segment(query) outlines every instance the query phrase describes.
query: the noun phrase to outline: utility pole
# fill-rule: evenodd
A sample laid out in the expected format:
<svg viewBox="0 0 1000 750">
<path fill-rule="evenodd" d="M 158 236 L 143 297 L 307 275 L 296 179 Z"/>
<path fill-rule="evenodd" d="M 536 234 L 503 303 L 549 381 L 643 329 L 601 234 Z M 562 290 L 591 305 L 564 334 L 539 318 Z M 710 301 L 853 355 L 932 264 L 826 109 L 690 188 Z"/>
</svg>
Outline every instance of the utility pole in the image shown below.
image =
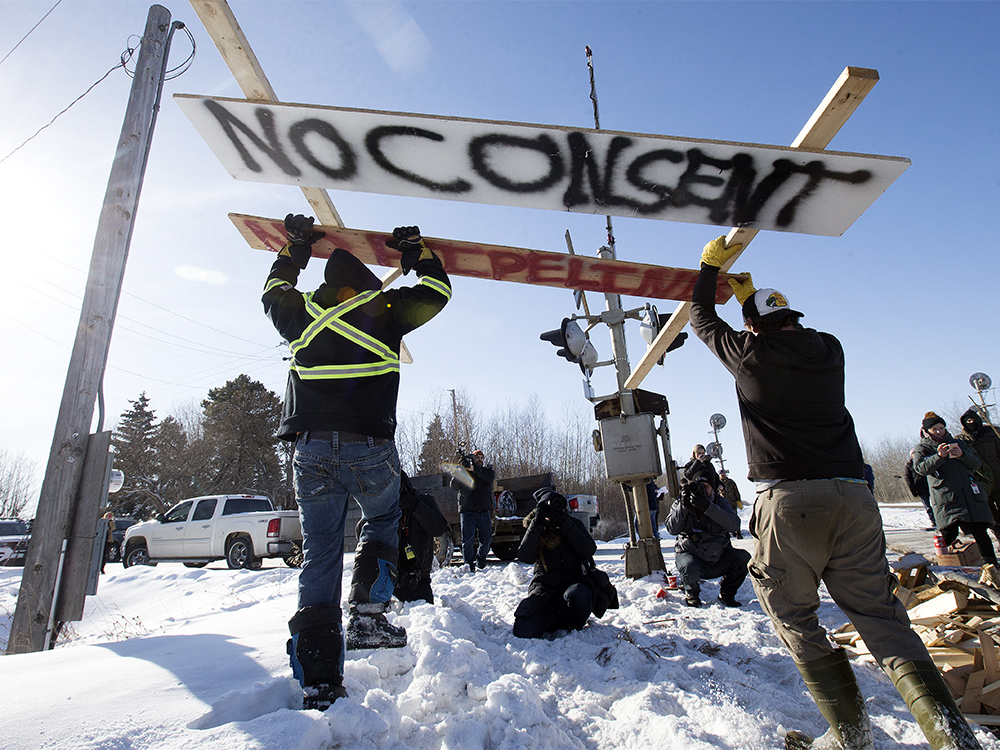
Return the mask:
<svg viewBox="0 0 1000 750">
<path fill-rule="evenodd" d="M 42 651 L 60 572 L 60 550 L 71 533 L 96 400 L 107 360 L 120 291 L 168 55 L 171 27 L 169 10 L 154 4 L 149 10 L 130 95 L 100 217 L 78 329 L 71 357 L 40 496 L 6 653 Z"/>
<path fill-rule="evenodd" d="M 644 481 L 632 480 L 622 484 L 625 503 L 633 506 L 637 539 L 631 538 L 626 548 L 626 568 L 633 578 L 643 577 L 655 570 L 666 570 L 658 540 L 654 536 L 652 521 L 649 513 Z M 631 373 L 624 332 L 625 315 L 622 309 L 620 295 L 605 293 L 606 315 L 602 317 L 611 330 L 613 359 L 617 377 L 617 391 L 621 417 L 636 415 L 636 409 L 633 392 L 626 384 Z M 600 130 L 599 112 L 591 47 L 585 46 L 589 74 L 595 124 L 595 129 Z M 611 215 L 606 215 L 606 224 L 608 245 L 601 248 L 599 254 L 602 259 L 616 260 L 616 250 Z"/>
</svg>

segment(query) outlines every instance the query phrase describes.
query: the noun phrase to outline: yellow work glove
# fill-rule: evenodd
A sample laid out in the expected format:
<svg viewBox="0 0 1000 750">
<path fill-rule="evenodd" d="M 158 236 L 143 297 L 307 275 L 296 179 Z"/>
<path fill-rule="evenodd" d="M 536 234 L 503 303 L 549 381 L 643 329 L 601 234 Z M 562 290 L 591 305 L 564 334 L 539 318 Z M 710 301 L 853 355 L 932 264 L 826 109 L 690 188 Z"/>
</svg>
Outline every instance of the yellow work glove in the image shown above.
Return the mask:
<svg viewBox="0 0 1000 750">
<path fill-rule="evenodd" d="M 740 280 L 737 278 L 729 278 L 728 282 L 741 306 L 748 298 L 754 294 L 756 290 L 753 284 L 752 278 L 750 274 L 745 274 L 745 280 Z"/>
<path fill-rule="evenodd" d="M 701 258 L 701 262 L 707 265 L 719 268 L 730 258 L 742 249 L 742 244 L 736 243 L 728 247 L 725 244 L 725 236 L 720 236 L 704 246 Z"/>
</svg>

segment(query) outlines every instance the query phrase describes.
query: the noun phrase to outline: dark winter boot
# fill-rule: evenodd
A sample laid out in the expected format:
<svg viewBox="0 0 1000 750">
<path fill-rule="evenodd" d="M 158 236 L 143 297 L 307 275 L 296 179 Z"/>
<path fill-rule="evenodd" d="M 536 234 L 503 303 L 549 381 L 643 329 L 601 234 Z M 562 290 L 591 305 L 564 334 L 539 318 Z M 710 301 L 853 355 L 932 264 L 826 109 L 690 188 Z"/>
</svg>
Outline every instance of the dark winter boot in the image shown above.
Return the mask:
<svg viewBox="0 0 1000 750">
<path fill-rule="evenodd" d="M 870 722 L 864 702 L 845 651 L 839 650 L 829 656 L 813 661 L 796 664 L 820 712 L 830 725 L 830 729 L 821 737 L 813 738 L 794 730 L 786 734 L 785 741 L 786 750 L 830 749 L 835 750 L 874 750 Z"/>
<path fill-rule="evenodd" d="M 408 637 L 404 628 L 395 626 L 389 623 L 384 614 L 387 604 L 381 603 L 371 603 L 367 604 L 351 605 L 346 632 L 346 650 L 397 648 L 405 647 Z"/>
<path fill-rule="evenodd" d="M 291 636 L 286 646 L 294 676 L 303 688 L 303 708 L 325 711 L 334 701 L 347 695 L 342 685 L 344 647 L 340 625 L 341 609 L 333 604 L 301 608 L 288 623 Z"/>
<path fill-rule="evenodd" d="M 393 592 L 397 573 L 396 564 L 398 548 L 376 543 L 368 543 L 360 547 L 355 557 L 349 601 L 350 605 L 348 622 L 346 630 L 346 649 L 351 650 L 382 648 L 399 648 L 406 645 L 406 633 L 404 629 L 390 624 L 384 615 Z"/>
<path fill-rule="evenodd" d="M 887 672 L 925 736 L 932 750 L 980 750 L 980 746 L 935 664 L 929 661 L 911 661 Z"/>
</svg>

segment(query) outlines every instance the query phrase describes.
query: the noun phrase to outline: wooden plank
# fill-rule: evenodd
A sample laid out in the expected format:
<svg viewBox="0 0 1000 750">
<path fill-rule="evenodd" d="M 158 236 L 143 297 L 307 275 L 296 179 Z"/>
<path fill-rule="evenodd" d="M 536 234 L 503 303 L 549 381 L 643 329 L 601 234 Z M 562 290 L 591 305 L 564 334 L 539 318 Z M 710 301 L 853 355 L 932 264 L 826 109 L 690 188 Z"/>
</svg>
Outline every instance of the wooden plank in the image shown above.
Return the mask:
<svg viewBox="0 0 1000 750">
<path fill-rule="evenodd" d="M 441 259 L 446 271 L 452 275 L 659 299 L 679 300 L 689 296 L 698 271 L 546 251 L 426 237 L 427 244 Z M 326 236 L 313 245 L 313 257 L 325 259 L 338 247 L 345 249 L 366 264 L 398 268 L 400 254 L 385 247 L 385 240 L 392 237 L 388 233 L 320 226 L 316 230 L 326 232 Z M 248 243 L 256 249 L 277 251 L 285 244 L 286 237 L 282 220 L 230 213 L 230 218 Z M 722 276 L 717 291 L 717 300 L 727 300 L 733 292 Z"/>
<path fill-rule="evenodd" d="M 985 670 L 987 674 L 986 681 L 991 683 L 1000 679 L 1000 663 L 996 648 L 996 644 L 991 635 L 982 629 L 978 629 L 978 634 L 980 641 L 982 651 Z"/>
<path fill-rule="evenodd" d="M 241 89 L 249 100 L 263 102 L 277 101 L 277 97 L 246 37 L 227 2 L 223 0 L 191 0 L 191 4 L 233 75 Z M 341 227 L 345 225 L 326 191 L 320 188 L 306 186 L 300 188 L 312 208 L 311 213 L 324 225 Z"/>
<path fill-rule="evenodd" d="M 1000 726 L 1000 716 L 971 713 L 963 712 L 963 714 L 967 721 L 985 726 Z"/>
<path fill-rule="evenodd" d="M 840 237 L 911 164 L 904 158 L 714 140 L 372 110 L 177 94 L 174 99 L 227 171 L 236 179 L 381 194 L 572 212 Z"/>
<path fill-rule="evenodd" d="M 943 615 L 947 615 L 961 610 L 965 606 L 967 598 L 963 592 L 959 590 L 945 592 L 912 608 L 908 612 L 911 623 L 933 624 Z"/>
<path fill-rule="evenodd" d="M 979 695 L 984 683 L 986 675 L 984 671 L 977 671 L 970 675 L 963 698 L 960 703 L 960 707 L 963 712 L 979 713 L 981 707 L 981 703 L 979 699 Z"/>
<path fill-rule="evenodd" d="M 794 148 L 824 149 L 857 108 L 878 81 L 878 74 L 876 70 L 847 66 L 792 143 Z M 678 306 L 647 350 L 625 382 L 625 388 L 637 389 L 689 320 L 690 300 Z M 726 236 L 726 245 L 741 244 L 743 248 L 727 261 L 721 270 L 729 271 L 757 234 L 757 230 L 746 227 L 733 227 Z M 692 257 L 696 249 L 692 247 Z"/>
</svg>

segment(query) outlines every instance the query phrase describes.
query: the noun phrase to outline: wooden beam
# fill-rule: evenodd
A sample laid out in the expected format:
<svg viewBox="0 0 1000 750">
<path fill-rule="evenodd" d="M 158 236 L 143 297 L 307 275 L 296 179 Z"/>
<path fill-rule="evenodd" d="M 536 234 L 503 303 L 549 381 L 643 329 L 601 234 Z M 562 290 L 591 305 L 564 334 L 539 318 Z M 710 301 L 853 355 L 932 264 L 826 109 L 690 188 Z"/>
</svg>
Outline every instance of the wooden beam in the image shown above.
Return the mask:
<svg viewBox="0 0 1000 750">
<path fill-rule="evenodd" d="M 824 150 L 878 81 L 878 74 L 876 70 L 848 66 L 843 72 L 792 143 L 791 147 Z M 637 388 L 679 333 L 689 321 L 691 303 L 687 301 L 680 304 L 643 356 L 625 383 L 625 387 L 631 389 Z M 726 238 L 726 245 L 742 244 L 742 249 L 725 263 L 721 270 L 728 271 L 757 234 L 758 230 L 743 228 L 732 228 Z"/>
<path fill-rule="evenodd" d="M 191 4 L 246 97 L 254 101 L 277 101 L 277 97 L 226 0 L 191 0 Z M 323 188 L 301 187 L 302 191 L 320 224 L 343 227 L 344 224 L 327 192 Z"/>
</svg>

